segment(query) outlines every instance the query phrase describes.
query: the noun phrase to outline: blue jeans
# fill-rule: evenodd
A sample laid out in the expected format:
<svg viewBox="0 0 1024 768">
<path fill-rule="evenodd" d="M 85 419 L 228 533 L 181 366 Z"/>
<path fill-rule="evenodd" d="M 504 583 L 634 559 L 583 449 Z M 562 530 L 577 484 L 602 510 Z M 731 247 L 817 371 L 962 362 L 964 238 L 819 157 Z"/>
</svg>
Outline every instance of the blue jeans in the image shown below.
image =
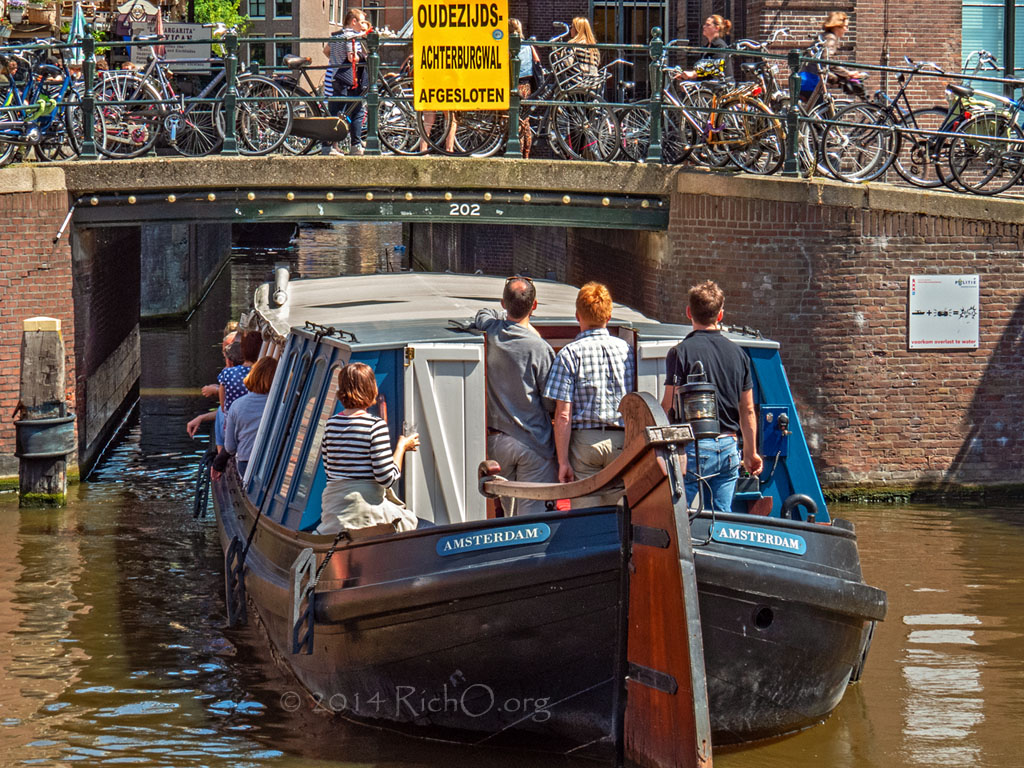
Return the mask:
<svg viewBox="0 0 1024 768">
<path fill-rule="evenodd" d="M 350 120 L 350 131 L 351 143 L 353 147 L 360 146 L 362 143 L 366 120 L 365 102 L 328 102 L 328 112 L 332 116 L 343 114 Z M 333 97 L 352 97 L 364 95 L 365 91 L 362 87 L 354 87 L 335 80 L 334 84 Z"/>
<path fill-rule="evenodd" d="M 730 512 L 741 463 L 736 436 L 721 436 L 716 438 L 699 439 L 700 468 L 703 508 L 707 510 L 713 507 L 717 512 Z M 687 472 L 685 478 L 685 485 L 688 505 L 692 505 L 697 493 L 698 482 L 693 470 L 696 465 L 694 447 L 692 443 L 686 447 L 687 462 Z"/>
</svg>

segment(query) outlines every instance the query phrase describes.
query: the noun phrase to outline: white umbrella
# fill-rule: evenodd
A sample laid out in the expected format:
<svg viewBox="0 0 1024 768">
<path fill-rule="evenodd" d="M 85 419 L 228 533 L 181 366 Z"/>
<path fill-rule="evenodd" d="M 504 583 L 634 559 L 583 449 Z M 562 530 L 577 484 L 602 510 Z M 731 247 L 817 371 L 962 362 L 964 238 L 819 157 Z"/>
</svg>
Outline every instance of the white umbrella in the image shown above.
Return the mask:
<svg viewBox="0 0 1024 768">
<path fill-rule="evenodd" d="M 86 37 L 85 20 L 84 15 L 79 0 L 75 0 L 74 7 L 67 39 L 68 44 L 80 43 Z M 65 59 L 68 64 L 82 64 L 84 59 L 83 50 L 79 45 L 65 50 Z"/>
</svg>

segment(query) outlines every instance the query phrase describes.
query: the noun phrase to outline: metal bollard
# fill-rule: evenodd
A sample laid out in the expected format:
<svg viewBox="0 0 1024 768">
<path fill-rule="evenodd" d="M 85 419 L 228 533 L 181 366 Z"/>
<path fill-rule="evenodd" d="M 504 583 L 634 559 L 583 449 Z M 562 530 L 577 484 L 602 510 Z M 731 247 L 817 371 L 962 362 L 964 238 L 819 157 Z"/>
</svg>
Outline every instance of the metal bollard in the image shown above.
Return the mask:
<svg viewBox="0 0 1024 768">
<path fill-rule="evenodd" d="M 225 58 L 226 90 L 223 98 L 224 120 L 224 138 L 222 150 L 223 155 L 238 155 L 238 149 L 236 133 L 237 101 L 238 96 L 237 85 L 237 73 L 238 61 L 237 54 L 239 45 L 237 35 L 233 32 L 229 32 L 225 37 L 226 54 Z"/>
<path fill-rule="evenodd" d="M 379 137 L 379 109 L 380 97 L 378 85 L 378 78 L 380 67 L 379 42 L 379 34 L 374 30 L 367 35 L 367 45 L 368 49 L 367 66 L 368 88 L 366 98 L 367 121 L 364 151 L 366 155 L 379 156 L 381 152 Z"/>
<path fill-rule="evenodd" d="M 801 175 L 799 157 L 800 78 L 799 74 L 801 54 L 799 50 L 794 49 L 789 51 L 787 60 L 790 71 L 789 81 L 790 103 L 786 118 L 787 130 L 783 176 L 799 178 Z"/>
<path fill-rule="evenodd" d="M 87 34 L 82 40 L 83 54 L 83 95 L 81 101 L 81 107 L 83 123 L 83 137 L 80 155 L 83 160 L 98 160 L 94 129 L 95 109 L 95 100 L 94 93 L 96 65 L 95 54 L 95 41 L 93 37 Z"/>
<path fill-rule="evenodd" d="M 519 56 L 522 49 L 522 38 L 516 34 L 511 34 L 509 38 L 509 58 L 510 82 L 508 124 L 508 139 L 506 145 L 505 157 L 514 158 L 522 158 L 522 149 L 519 137 L 519 124 L 521 109 L 521 98 L 518 91 L 519 69 Z"/>
<path fill-rule="evenodd" d="M 660 62 L 664 49 L 664 42 L 661 36 L 663 31 L 658 27 L 654 27 L 649 45 L 649 52 L 650 60 L 649 69 L 652 94 L 649 101 L 650 121 L 650 138 L 647 155 L 647 162 L 662 163 L 663 157 L 661 135 L 662 93 L 664 72 Z"/>
</svg>

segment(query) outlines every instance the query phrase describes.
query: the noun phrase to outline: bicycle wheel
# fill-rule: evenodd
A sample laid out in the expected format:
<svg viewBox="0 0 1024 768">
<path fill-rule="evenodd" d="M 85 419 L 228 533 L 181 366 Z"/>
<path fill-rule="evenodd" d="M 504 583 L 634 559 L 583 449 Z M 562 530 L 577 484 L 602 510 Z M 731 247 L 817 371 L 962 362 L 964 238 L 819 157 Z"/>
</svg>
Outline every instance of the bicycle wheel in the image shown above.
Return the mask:
<svg viewBox="0 0 1024 768">
<path fill-rule="evenodd" d="M 970 192 L 983 195 L 993 195 L 1004 191 L 1015 184 L 1024 173 L 1024 146 L 1021 142 L 1024 138 L 1020 128 L 1003 113 L 987 113 L 972 117 L 958 128 L 956 137 L 950 139 L 949 154 L 949 165 L 958 182 Z"/>
<path fill-rule="evenodd" d="M 715 111 L 719 106 L 715 92 L 708 88 L 696 87 L 682 91 L 682 97 L 685 108 L 701 128 L 700 134 L 693 150 L 694 159 L 700 164 L 715 168 L 725 167 L 730 161 L 721 137 L 722 119 L 721 113 Z"/>
<path fill-rule="evenodd" d="M 327 112 L 319 98 L 302 88 L 297 81 L 290 78 L 277 78 L 273 81 L 289 96 L 293 120 L 299 118 L 327 117 Z M 321 147 L 321 142 L 305 137 L 289 134 L 283 141 L 282 146 L 286 153 L 293 155 L 305 155 Z"/>
<path fill-rule="evenodd" d="M 165 125 L 168 131 L 171 144 L 179 154 L 189 157 L 200 157 L 209 155 L 220 150 L 223 144 L 223 137 L 217 127 L 215 116 L 215 104 L 208 102 L 194 102 L 186 105 L 184 111 L 175 111 L 166 118 Z"/>
<path fill-rule="evenodd" d="M 68 103 L 65 108 L 64 117 L 66 136 L 75 157 L 81 154 L 84 137 L 84 114 L 80 106 L 81 94 L 75 90 L 71 90 L 66 97 Z M 96 107 L 93 112 L 93 141 L 98 150 L 106 141 L 106 125 L 103 110 Z"/>
<path fill-rule="evenodd" d="M 858 103 L 846 107 L 838 111 L 835 116 L 836 123 L 828 126 L 822 135 L 821 156 L 830 173 L 838 179 L 850 182 L 866 182 L 878 178 L 894 161 L 898 155 L 900 147 L 900 134 L 896 131 L 889 114 L 882 108 L 872 104 Z"/>
<path fill-rule="evenodd" d="M 678 164 L 684 162 L 690 155 L 694 147 L 698 142 L 697 132 L 680 108 L 663 105 L 662 112 L 662 148 L 663 162 L 667 164 Z"/>
<path fill-rule="evenodd" d="M 106 129 L 102 144 L 97 136 L 97 147 L 100 153 L 112 158 L 134 158 L 146 153 L 154 146 L 160 130 L 164 111 L 162 105 L 150 103 L 135 103 L 160 101 L 161 97 L 151 84 L 131 71 L 107 72 L 99 81 L 94 91 L 96 102 L 96 111 L 101 113 Z"/>
<path fill-rule="evenodd" d="M 488 151 L 496 152 L 504 132 L 504 125 L 501 121 L 501 112 L 474 110 L 473 111 L 451 112 L 425 111 L 419 113 L 419 128 L 426 143 L 433 151 L 452 156 L 479 156 Z M 498 146 L 494 145 L 496 134 L 498 139 Z"/>
<path fill-rule="evenodd" d="M 246 75 L 239 79 L 237 88 L 238 96 L 236 104 L 235 129 L 239 154 L 247 155 L 265 155 L 278 149 L 290 133 L 292 122 L 292 110 L 286 92 L 271 80 L 260 76 Z M 224 122 L 222 101 L 225 91 L 221 90 L 216 112 L 217 124 L 222 134 Z"/>
<path fill-rule="evenodd" d="M 904 133 L 894 167 L 897 172 L 904 180 L 918 187 L 930 188 L 943 186 L 945 176 L 950 175 L 950 171 L 942 169 L 942 155 L 949 150 L 945 139 L 933 134 L 941 130 L 946 120 L 947 110 L 939 107 L 932 107 L 915 110 L 904 118 L 900 128 L 927 133 Z"/>
<path fill-rule="evenodd" d="M 411 78 L 392 77 L 385 81 L 378 107 L 378 136 L 383 147 L 394 154 L 403 155 L 421 155 L 426 153 L 428 144 L 424 141 L 418 126 L 418 118 L 412 104 L 413 90 Z"/>
<path fill-rule="evenodd" d="M 723 102 L 722 108 L 728 110 L 722 117 L 725 149 L 732 163 L 748 173 L 771 175 L 781 168 L 784 158 L 784 146 L 785 136 L 780 120 L 762 104 L 754 100 L 741 97 Z"/>
<path fill-rule="evenodd" d="M 611 161 L 619 150 L 620 138 L 620 129 L 613 109 L 594 93 L 588 91 L 561 95 L 562 102 L 553 108 L 550 114 L 551 128 L 548 135 L 553 135 L 569 159 L 578 160 Z"/>
<path fill-rule="evenodd" d="M 18 155 L 21 148 L 19 145 L 0 141 L 0 168 L 4 167 L 13 162 Z"/>
<path fill-rule="evenodd" d="M 650 113 L 647 108 L 638 106 L 624 108 L 618 114 L 621 142 L 621 153 L 625 158 L 634 162 L 644 162 L 647 157 L 650 141 Z"/>
</svg>

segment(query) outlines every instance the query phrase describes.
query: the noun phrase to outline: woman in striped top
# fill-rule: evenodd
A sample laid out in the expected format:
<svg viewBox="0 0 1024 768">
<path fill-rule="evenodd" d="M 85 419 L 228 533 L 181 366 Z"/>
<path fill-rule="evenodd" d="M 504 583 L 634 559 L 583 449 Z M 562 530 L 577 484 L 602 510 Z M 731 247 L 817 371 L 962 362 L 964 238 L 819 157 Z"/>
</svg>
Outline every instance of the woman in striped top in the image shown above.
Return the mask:
<svg viewBox="0 0 1024 768">
<path fill-rule="evenodd" d="M 418 434 L 399 437 L 396 449 L 392 453 L 387 425 L 383 420 L 368 413 L 366 409 L 376 402 L 378 395 L 374 374 L 370 367 L 361 363 L 353 363 L 342 367 L 338 374 L 338 397 L 345 409 L 327 420 L 322 447 L 322 457 L 328 481 L 322 497 L 321 521 L 316 529 L 316 533 L 329 534 L 345 529 L 361 528 L 386 523 L 393 524 L 398 532 L 416 528 L 417 518 L 389 489 L 399 477 L 405 452 L 419 448 Z"/>
</svg>

